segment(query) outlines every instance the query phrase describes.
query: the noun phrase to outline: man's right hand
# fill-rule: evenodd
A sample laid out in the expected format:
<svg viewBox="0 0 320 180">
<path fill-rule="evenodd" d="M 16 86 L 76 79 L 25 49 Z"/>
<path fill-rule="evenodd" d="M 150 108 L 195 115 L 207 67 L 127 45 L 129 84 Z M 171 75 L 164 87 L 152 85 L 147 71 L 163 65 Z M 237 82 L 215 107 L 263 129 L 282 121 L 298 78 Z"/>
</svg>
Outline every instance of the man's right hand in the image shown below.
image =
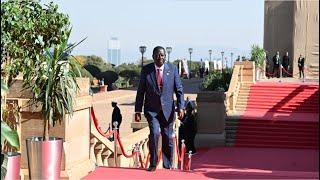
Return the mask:
<svg viewBox="0 0 320 180">
<path fill-rule="evenodd" d="M 141 120 L 141 113 L 140 112 L 136 112 L 135 115 L 135 122 L 140 122 Z"/>
</svg>

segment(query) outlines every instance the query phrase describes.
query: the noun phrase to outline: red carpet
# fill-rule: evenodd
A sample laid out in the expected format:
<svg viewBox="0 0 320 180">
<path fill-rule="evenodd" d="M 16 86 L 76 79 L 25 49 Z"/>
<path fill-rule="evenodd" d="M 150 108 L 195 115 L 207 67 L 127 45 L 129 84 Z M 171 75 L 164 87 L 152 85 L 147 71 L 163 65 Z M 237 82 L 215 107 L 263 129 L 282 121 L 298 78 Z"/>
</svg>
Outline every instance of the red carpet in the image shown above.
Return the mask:
<svg viewBox="0 0 320 180">
<path fill-rule="evenodd" d="M 222 148 L 214 148 L 207 150 L 199 150 L 192 160 L 192 172 L 182 172 L 178 170 L 158 170 L 154 172 L 147 172 L 147 170 L 123 168 L 109 168 L 99 167 L 83 179 L 89 180 L 108 179 L 181 179 L 262 179 L 319 179 L 319 150 L 288 149 L 254 148 L 221 147 Z"/>
<path fill-rule="evenodd" d="M 290 148 L 319 149 L 319 85 L 311 85 L 291 83 L 283 83 L 261 82 L 251 86 L 246 110 L 242 116 L 240 117 L 236 133 L 235 146 L 244 147 L 269 147 Z"/>
</svg>

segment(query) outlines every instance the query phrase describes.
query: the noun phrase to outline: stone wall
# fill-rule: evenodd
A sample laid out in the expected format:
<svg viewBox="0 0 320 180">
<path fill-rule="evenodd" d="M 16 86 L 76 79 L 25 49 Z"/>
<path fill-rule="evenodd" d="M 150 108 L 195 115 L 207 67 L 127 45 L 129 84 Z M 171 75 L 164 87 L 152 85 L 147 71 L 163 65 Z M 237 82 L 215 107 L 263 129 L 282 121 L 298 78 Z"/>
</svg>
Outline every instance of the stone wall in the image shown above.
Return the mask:
<svg viewBox="0 0 320 180">
<path fill-rule="evenodd" d="M 59 137 L 64 139 L 61 169 L 62 171 L 61 176 L 67 177 L 73 179 L 78 179 L 86 175 L 89 171 L 93 170 L 94 166 L 90 161 L 89 157 L 90 153 L 89 151 L 90 143 L 90 117 L 89 109 L 92 105 L 92 96 L 89 96 L 89 78 L 79 78 L 77 80 L 80 90 L 76 99 L 73 116 L 67 115 L 64 121 L 55 125 L 54 127 L 50 127 L 49 132 L 50 136 Z M 22 172 L 27 173 L 28 164 L 27 161 L 26 142 L 26 138 L 34 136 L 43 136 L 43 126 L 44 122 L 42 116 L 40 107 L 30 106 L 21 109 L 21 118 L 17 128 L 21 144 L 21 148 L 20 151 L 22 155 L 21 162 L 21 166 Z M 31 94 L 30 92 L 26 91 L 21 92 L 22 81 L 16 81 L 11 87 L 8 96 L 8 100 L 21 106 L 27 104 Z"/>
</svg>

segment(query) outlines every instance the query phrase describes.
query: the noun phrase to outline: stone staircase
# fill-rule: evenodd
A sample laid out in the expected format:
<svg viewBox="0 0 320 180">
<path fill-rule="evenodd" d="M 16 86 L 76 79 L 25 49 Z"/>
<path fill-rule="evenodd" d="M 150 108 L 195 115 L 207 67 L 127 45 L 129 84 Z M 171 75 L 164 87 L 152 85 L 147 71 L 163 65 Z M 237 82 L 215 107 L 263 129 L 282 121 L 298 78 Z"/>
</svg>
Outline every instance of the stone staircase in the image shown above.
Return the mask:
<svg viewBox="0 0 320 180">
<path fill-rule="evenodd" d="M 225 128 L 225 145 L 228 146 L 233 146 L 235 141 L 236 132 L 238 124 L 239 115 L 232 115 L 226 117 Z M 250 86 L 252 85 L 252 82 L 243 82 L 240 88 L 237 98 L 236 105 L 235 109 L 237 114 L 242 114 L 246 109 L 248 99 L 250 90 Z"/>
<path fill-rule="evenodd" d="M 236 111 L 239 112 L 244 112 L 246 108 L 248 98 L 250 90 L 250 87 L 252 83 L 250 82 L 245 82 L 241 84 L 240 90 L 237 98 L 236 107 Z"/>
<path fill-rule="evenodd" d="M 234 146 L 235 142 L 237 129 L 239 121 L 238 122 L 239 116 L 229 116 L 226 118 L 225 131 L 225 145 L 228 146 Z"/>
<path fill-rule="evenodd" d="M 258 83 L 253 85 L 249 88 L 244 86 L 240 91 L 236 108 L 240 111 L 237 115 L 227 116 L 225 127 L 226 137 L 226 146 L 253 147 L 291 148 L 306 149 L 319 149 L 319 119 L 319 85 L 312 85 L 288 83 L 276 84 L 278 83 Z M 250 98 L 248 96 L 250 90 Z"/>
<path fill-rule="evenodd" d="M 306 73 L 306 77 L 309 79 L 319 79 L 319 64 L 311 64 L 306 68 L 308 68 L 306 72 L 304 73 Z"/>
</svg>

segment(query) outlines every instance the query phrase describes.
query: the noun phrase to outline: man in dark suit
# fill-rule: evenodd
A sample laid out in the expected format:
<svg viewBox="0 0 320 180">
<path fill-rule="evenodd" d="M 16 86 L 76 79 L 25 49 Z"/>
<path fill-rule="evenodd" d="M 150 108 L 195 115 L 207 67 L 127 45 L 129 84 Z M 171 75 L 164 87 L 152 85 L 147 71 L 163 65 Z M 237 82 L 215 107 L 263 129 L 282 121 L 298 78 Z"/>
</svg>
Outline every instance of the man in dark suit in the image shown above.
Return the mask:
<svg viewBox="0 0 320 180">
<path fill-rule="evenodd" d="M 279 68 L 281 63 L 280 62 L 280 56 L 278 50 L 276 54 L 273 58 L 273 76 L 275 76 L 279 78 L 280 76 L 280 70 Z"/>
<path fill-rule="evenodd" d="M 153 55 L 154 63 L 151 63 L 143 67 L 141 71 L 141 75 L 136 97 L 135 108 L 135 119 L 138 123 L 141 119 L 142 106 L 144 106 L 144 114 L 148 122 L 150 131 L 149 138 L 150 164 L 148 171 L 155 171 L 158 159 L 158 141 L 161 132 L 162 140 L 162 147 L 163 167 L 169 170 L 172 166 L 173 146 L 172 133 L 173 135 L 173 123 L 175 119 L 175 106 L 173 96 L 174 92 L 176 94 L 178 117 L 181 120 L 184 114 L 184 99 L 183 88 L 176 65 L 165 63 L 166 54 L 164 47 L 158 46 L 153 49 Z"/>
<path fill-rule="evenodd" d="M 299 74 L 299 78 L 304 78 L 304 67 L 305 57 L 304 59 L 300 53 L 299 59 L 298 57 L 298 62 Z"/>
<path fill-rule="evenodd" d="M 283 77 L 288 77 L 289 76 L 288 71 L 289 61 L 290 61 L 289 57 L 289 53 L 287 51 L 286 54 L 283 56 L 282 61 L 282 65 L 284 70 L 283 73 Z"/>
</svg>

